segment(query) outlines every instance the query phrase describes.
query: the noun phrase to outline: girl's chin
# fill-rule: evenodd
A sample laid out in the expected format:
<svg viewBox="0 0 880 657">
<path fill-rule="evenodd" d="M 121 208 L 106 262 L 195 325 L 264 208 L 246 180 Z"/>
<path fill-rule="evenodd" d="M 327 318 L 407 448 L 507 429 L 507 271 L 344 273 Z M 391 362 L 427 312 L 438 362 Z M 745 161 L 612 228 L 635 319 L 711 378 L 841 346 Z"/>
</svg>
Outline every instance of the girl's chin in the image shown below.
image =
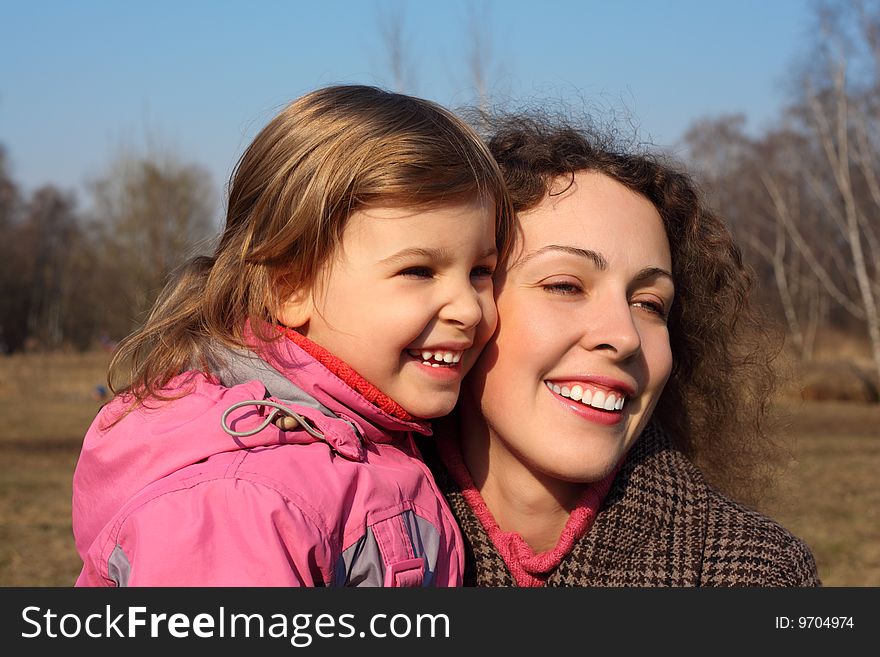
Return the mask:
<svg viewBox="0 0 880 657">
<path fill-rule="evenodd" d="M 413 404 L 401 405 L 413 418 L 424 420 L 431 420 L 440 418 L 445 416 L 452 412 L 455 407 L 455 402 L 450 403 L 425 405 Z"/>
</svg>

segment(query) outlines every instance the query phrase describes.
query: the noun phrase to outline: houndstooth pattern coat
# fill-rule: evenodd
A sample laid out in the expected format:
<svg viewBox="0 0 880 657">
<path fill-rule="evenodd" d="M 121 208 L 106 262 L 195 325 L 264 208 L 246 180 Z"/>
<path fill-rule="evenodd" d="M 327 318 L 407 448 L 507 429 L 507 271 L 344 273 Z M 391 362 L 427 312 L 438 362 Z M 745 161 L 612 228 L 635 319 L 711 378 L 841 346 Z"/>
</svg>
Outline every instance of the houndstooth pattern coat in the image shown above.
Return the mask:
<svg viewBox="0 0 880 657">
<path fill-rule="evenodd" d="M 574 546 L 547 581 L 547 586 L 637 587 L 749 586 L 754 587 L 821 586 L 814 559 L 808 547 L 776 522 L 725 497 L 709 487 L 693 464 L 672 445 L 668 437 L 651 424 L 631 449 L 590 530 Z M 466 545 L 465 586 L 516 587 L 514 579 L 428 438 L 420 447 L 462 530 Z"/>
</svg>

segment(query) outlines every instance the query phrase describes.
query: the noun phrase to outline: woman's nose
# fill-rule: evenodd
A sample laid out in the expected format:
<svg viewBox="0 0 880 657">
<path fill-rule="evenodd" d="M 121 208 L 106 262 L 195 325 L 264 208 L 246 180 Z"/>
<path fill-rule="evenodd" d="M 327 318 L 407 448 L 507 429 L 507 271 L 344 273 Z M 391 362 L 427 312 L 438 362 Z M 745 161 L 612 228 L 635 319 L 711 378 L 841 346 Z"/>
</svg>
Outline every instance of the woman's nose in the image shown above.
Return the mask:
<svg viewBox="0 0 880 657">
<path fill-rule="evenodd" d="M 583 347 L 593 350 L 606 350 L 614 354 L 615 359 L 625 360 L 641 352 L 641 337 L 633 316 L 632 309 L 627 298 L 613 301 L 591 304 L 589 310 L 590 315 L 585 324 L 584 336 L 582 340 Z"/>
</svg>

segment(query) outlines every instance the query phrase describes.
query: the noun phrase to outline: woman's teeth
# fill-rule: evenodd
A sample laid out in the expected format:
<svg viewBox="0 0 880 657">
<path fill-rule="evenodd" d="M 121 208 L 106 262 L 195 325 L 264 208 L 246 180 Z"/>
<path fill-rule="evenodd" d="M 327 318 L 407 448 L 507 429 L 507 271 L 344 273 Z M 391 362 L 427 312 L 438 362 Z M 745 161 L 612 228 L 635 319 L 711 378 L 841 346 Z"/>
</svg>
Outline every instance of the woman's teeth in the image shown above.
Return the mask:
<svg viewBox="0 0 880 657">
<path fill-rule="evenodd" d="M 456 364 L 460 361 L 463 352 L 440 351 L 414 350 L 407 351 L 411 356 L 421 359 L 423 365 L 435 367 L 448 366 Z"/>
<path fill-rule="evenodd" d="M 592 407 L 603 410 L 612 411 L 618 411 L 622 409 L 626 398 L 611 392 L 607 392 L 600 390 L 592 390 L 579 385 L 570 386 L 561 386 L 547 381 L 546 384 L 553 392 L 562 396 Z"/>
</svg>

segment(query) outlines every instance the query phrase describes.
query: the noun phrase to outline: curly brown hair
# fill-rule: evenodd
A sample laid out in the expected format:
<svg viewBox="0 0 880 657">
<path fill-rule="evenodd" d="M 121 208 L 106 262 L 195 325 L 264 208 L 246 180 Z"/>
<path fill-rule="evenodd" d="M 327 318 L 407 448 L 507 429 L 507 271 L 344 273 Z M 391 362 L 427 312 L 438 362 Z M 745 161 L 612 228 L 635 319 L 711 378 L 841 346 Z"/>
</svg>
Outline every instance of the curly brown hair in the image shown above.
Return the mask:
<svg viewBox="0 0 880 657">
<path fill-rule="evenodd" d="M 771 363 L 782 347 L 776 333 L 749 300 L 754 277 L 743 263 L 740 252 L 724 222 L 706 205 L 692 177 L 646 149 L 619 149 L 612 146 L 613 138 L 586 126 L 577 126 L 566 120 L 545 115 L 519 113 L 483 117 L 490 150 L 501 167 L 516 213 L 534 208 L 562 180 L 584 170 L 601 173 L 649 199 L 662 217 L 671 250 L 676 296 L 668 321 L 674 368 L 653 415 L 681 450 L 700 466 L 710 483 L 745 502 L 757 503 L 773 475 L 771 456 L 776 450 L 765 429 L 769 402 L 777 380 Z"/>
</svg>

